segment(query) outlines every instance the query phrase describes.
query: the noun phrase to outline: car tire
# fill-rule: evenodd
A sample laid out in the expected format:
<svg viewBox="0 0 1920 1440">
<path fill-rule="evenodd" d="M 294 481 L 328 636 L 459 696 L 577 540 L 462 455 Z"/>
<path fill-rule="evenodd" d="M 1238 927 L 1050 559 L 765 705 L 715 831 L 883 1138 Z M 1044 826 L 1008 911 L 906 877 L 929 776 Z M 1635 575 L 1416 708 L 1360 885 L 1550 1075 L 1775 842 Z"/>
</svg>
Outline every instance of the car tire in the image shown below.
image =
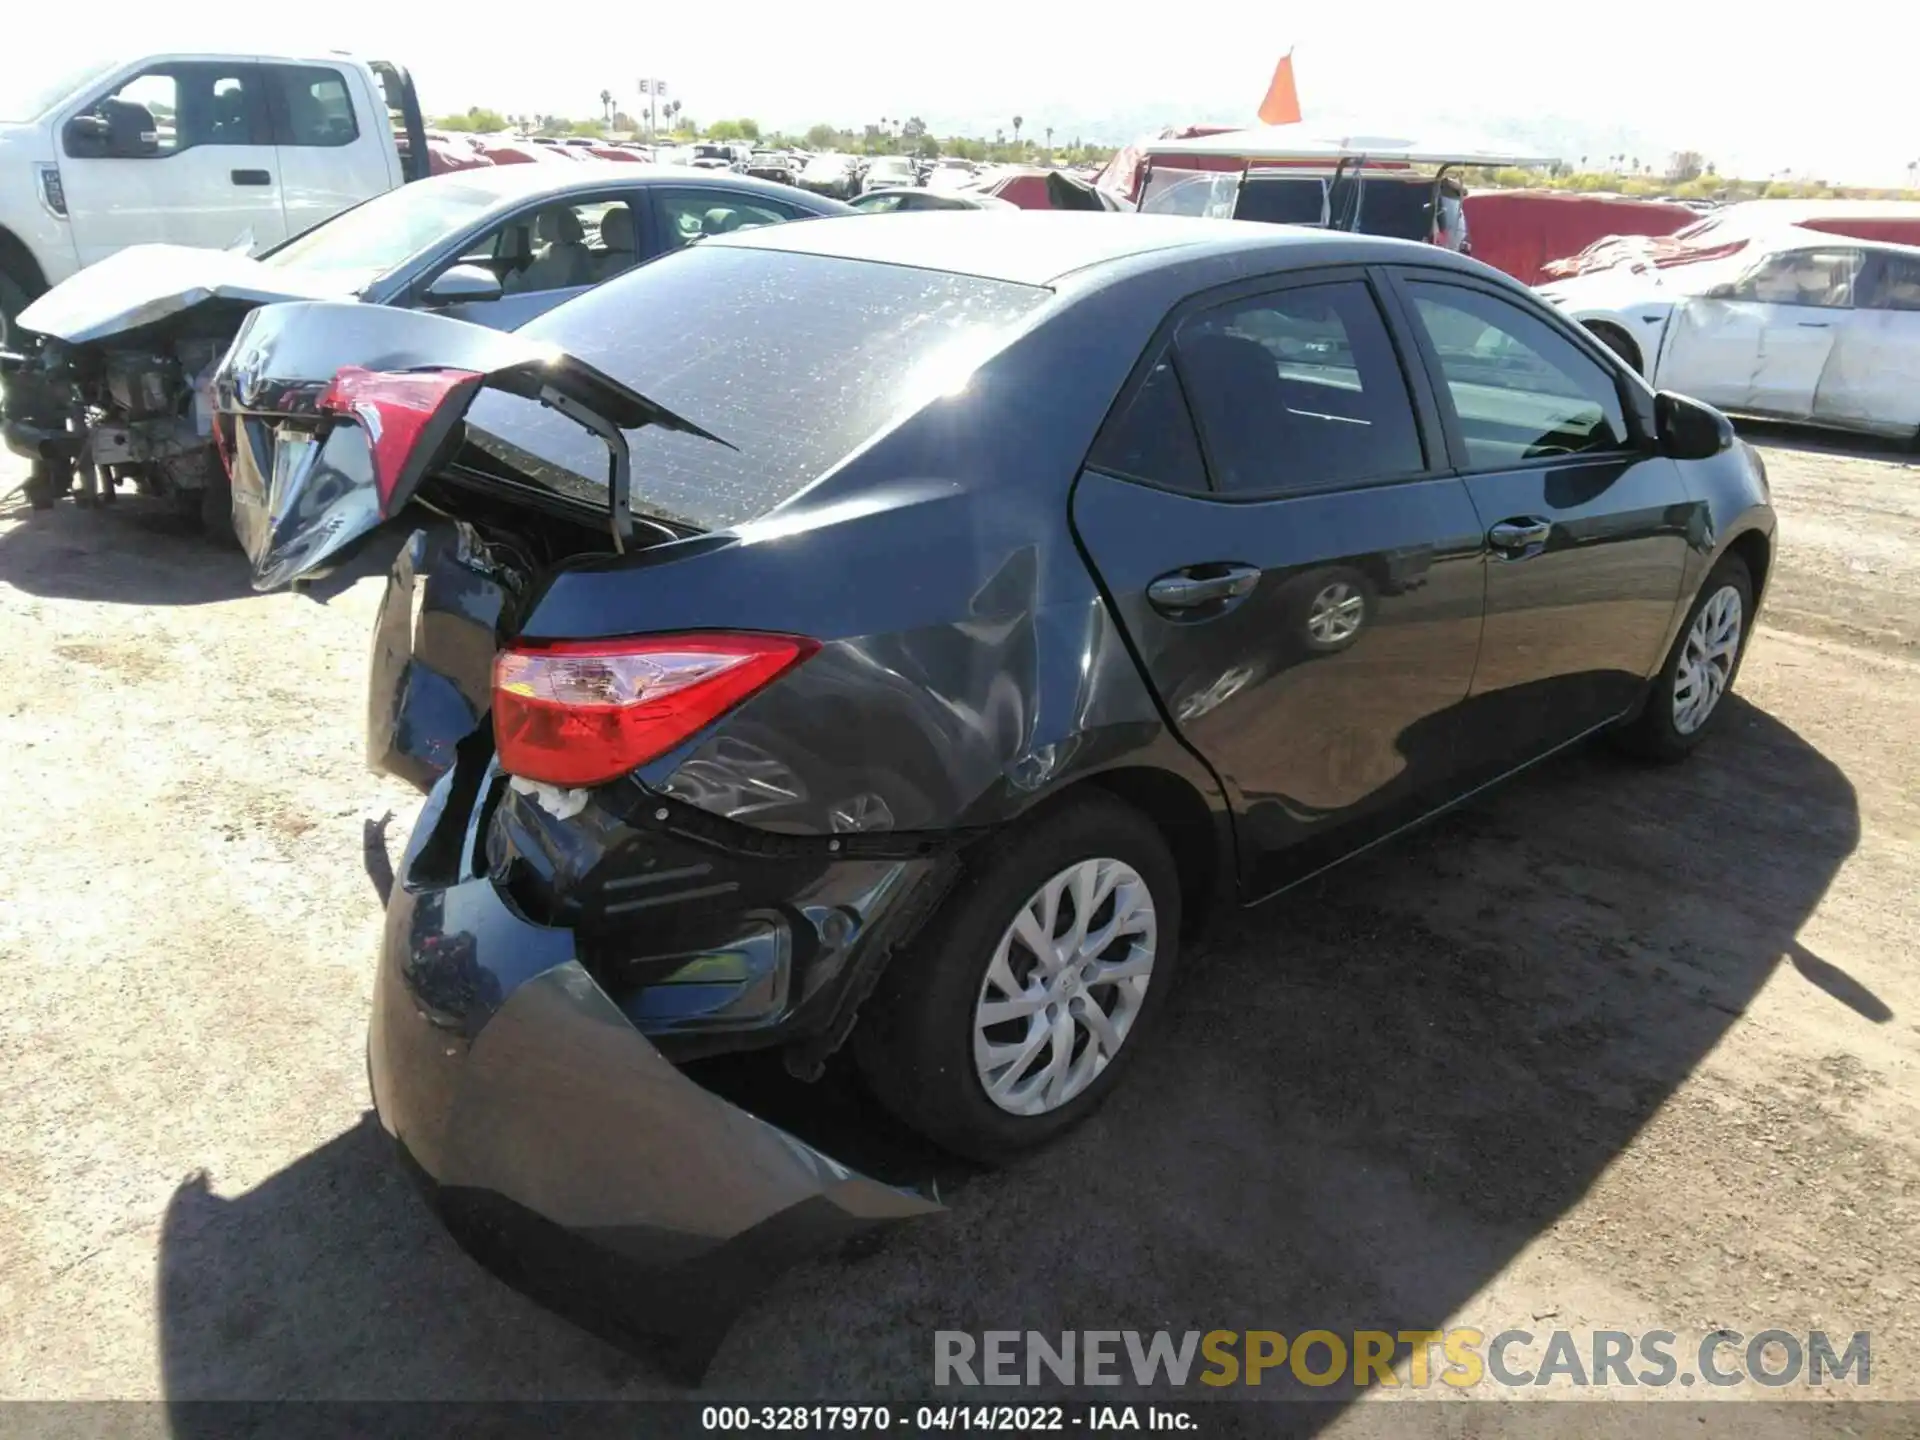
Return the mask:
<svg viewBox="0 0 1920 1440">
<path fill-rule="evenodd" d="M 1616 735 L 1622 748 L 1644 759 L 1670 763 L 1685 758 L 1707 737 L 1726 708 L 1726 696 L 1732 691 L 1751 636 L 1754 609 L 1752 577 L 1744 559 L 1727 554 L 1714 567 L 1699 590 L 1640 714 Z M 1737 603 L 1730 651 L 1714 652 L 1726 644 L 1726 616 Z M 1704 701 L 1704 714 L 1692 709 L 1697 698 Z"/>
<path fill-rule="evenodd" d="M 1176 866 L 1163 836 L 1139 811 L 1103 794 L 1070 799 L 1001 841 L 989 842 L 912 946 L 894 958 L 862 1013 L 853 1038 L 856 1061 L 875 1098 L 904 1122 L 955 1154 L 1001 1164 L 1056 1138 L 1099 1107 L 1138 1053 L 1167 997 L 1178 956 L 1182 899 Z M 1080 881 L 1092 883 L 1094 936 L 1111 929 L 1110 943 L 1097 952 L 1074 946 L 1067 964 L 1047 964 L 1012 933 L 1024 914 L 1037 930 L 1050 886 L 1057 897 L 1055 940 L 1080 934 L 1071 901 Z M 1101 1040 L 1084 1016 L 1096 1005 L 1103 1017 Z M 1017 1012 L 1005 1020 L 985 1020 L 982 1006 Z M 989 1075 L 1003 1099 L 989 1094 Z"/>
</svg>

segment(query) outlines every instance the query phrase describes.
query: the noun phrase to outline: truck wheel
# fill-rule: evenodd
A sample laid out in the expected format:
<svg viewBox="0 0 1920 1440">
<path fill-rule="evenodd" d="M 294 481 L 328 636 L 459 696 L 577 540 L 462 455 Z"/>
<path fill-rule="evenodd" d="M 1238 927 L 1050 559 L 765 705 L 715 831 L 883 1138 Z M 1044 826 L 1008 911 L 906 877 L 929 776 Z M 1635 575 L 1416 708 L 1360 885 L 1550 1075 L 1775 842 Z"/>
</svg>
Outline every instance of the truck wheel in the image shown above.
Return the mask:
<svg viewBox="0 0 1920 1440">
<path fill-rule="evenodd" d="M 20 312 L 30 303 L 31 298 L 25 286 L 4 270 L 0 270 L 0 344 L 4 344 L 11 339 L 15 321 Z"/>
<path fill-rule="evenodd" d="M 30 474 L 24 489 L 32 510 L 49 510 L 53 508 L 57 497 L 53 481 L 50 462 L 43 460 L 32 461 Z"/>
<path fill-rule="evenodd" d="M 232 517 L 231 483 L 223 476 L 216 480 L 212 478 L 199 492 L 199 519 L 202 530 L 209 538 L 222 541 L 236 538 Z"/>
</svg>

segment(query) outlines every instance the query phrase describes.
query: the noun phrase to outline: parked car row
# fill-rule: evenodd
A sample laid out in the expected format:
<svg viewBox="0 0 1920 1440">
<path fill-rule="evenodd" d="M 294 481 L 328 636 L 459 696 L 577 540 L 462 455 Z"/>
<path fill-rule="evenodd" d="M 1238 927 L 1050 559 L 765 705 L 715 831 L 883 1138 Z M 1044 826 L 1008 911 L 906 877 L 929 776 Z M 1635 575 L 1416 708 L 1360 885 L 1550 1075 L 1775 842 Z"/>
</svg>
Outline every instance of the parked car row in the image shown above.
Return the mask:
<svg viewBox="0 0 1920 1440">
<path fill-rule="evenodd" d="M 1540 294 L 1591 330 L 1652 383 L 1694 395 L 1734 413 L 1920 441 L 1920 246 L 1875 242 L 1787 226 L 1732 245 L 1700 247 L 1691 258 L 1670 252 L 1666 265 L 1622 263 L 1542 286 Z"/>
<path fill-rule="evenodd" d="M 56 287 L 21 312 L 21 329 L 40 339 L 0 359 L 6 387 L 0 434 L 9 448 L 35 463 L 27 494 L 42 509 L 75 488 L 81 504 L 112 496 L 123 482 L 168 499 L 183 513 L 224 529 L 230 512 L 226 474 L 214 447 L 206 393 L 213 368 L 251 307 L 277 300 L 324 297 L 428 311 L 506 331 L 637 264 L 712 235 L 848 211 L 830 199 L 732 173 L 591 162 L 580 165 L 497 167 L 442 176 L 379 195 L 254 258 L 218 250 L 149 245 L 124 250 Z"/>
</svg>

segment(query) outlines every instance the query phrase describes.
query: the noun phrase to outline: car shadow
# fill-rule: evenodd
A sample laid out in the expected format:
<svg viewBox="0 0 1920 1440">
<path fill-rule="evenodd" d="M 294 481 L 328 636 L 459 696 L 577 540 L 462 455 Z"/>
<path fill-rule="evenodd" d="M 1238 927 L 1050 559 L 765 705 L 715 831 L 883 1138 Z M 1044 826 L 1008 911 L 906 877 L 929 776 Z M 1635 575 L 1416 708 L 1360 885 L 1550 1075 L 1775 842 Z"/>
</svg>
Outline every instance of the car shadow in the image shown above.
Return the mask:
<svg viewBox="0 0 1920 1440">
<path fill-rule="evenodd" d="M 1885 1004 L 1795 941 L 1860 834 L 1855 792 L 1838 768 L 1789 726 L 1733 700 L 1718 735 L 1684 766 L 1645 769 L 1586 746 L 1412 836 L 1219 926 L 1186 954 L 1164 1030 L 1105 1108 L 1058 1144 L 1007 1170 L 966 1174 L 943 1191 L 950 1209 L 791 1271 L 734 1325 L 698 1396 L 905 1402 L 963 1398 L 932 1389 L 936 1330 L 1332 1330 L 1438 1330 L 1588 1193 L 1790 958 L 1830 1004 L 1873 1022 Z M 616 1351 L 521 1299 L 461 1255 L 413 1194 L 370 1119 L 244 1194 L 224 1198 L 189 1180 L 169 1206 L 161 1242 L 159 1324 L 165 1394 L 176 1401 L 236 1397 L 632 1397 L 681 1394 L 653 1356 Z M 860 1096 L 841 1090 L 821 1124 L 860 1126 Z M 1271 1371 L 1254 1399 L 1307 1394 Z M 1298 1425 L 1317 1429 L 1338 1407 L 1296 1411 Z M 1079 1395 L 1104 1401 L 1135 1394 L 1131 1382 Z M 976 1392 L 971 1398 L 1032 1398 L 1043 1390 Z M 175 1432 L 194 1433 L 194 1408 L 177 1411 Z"/>
<path fill-rule="evenodd" d="M 137 605 L 200 605 L 254 596 L 247 559 L 231 536 L 211 537 L 162 500 L 122 490 L 113 503 L 83 508 L 66 499 L 45 511 L 33 511 L 23 494 L 0 501 L 0 522 L 22 521 L 0 532 L 0 583 L 42 597 Z M 416 508 L 384 523 L 354 544 L 329 574 L 295 585 L 296 594 L 325 605 L 368 577 L 384 575 L 423 513 Z"/>
<path fill-rule="evenodd" d="M 160 499 L 121 491 L 113 503 L 84 509 L 67 499 L 44 511 L 33 511 L 22 494 L 0 503 L 0 521 L 21 521 L 0 532 L 0 582 L 28 594 L 50 598 L 137 605 L 201 605 L 251 596 L 246 558 L 230 538 L 210 538 Z"/>
<path fill-rule="evenodd" d="M 1867 458 L 1911 469 L 1920 469 L 1920 448 L 1912 442 L 1855 433 L 1821 430 L 1779 422 L 1742 419 L 1736 422 L 1739 433 L 1753 443 L 1773 448 L 1840 458 Z"/>
</svg>

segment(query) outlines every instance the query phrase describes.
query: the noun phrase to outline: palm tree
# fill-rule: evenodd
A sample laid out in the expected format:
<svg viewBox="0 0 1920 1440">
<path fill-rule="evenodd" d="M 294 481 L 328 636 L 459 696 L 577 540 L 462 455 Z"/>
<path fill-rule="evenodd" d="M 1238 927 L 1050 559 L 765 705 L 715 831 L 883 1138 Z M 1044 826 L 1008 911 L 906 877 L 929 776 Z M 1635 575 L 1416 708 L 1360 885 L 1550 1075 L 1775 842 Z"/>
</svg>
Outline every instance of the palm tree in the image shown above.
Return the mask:
<svg viewBox="0 0 1920 1440">
<path fill-rule="evenodd" d="M 1050 160 L 1052 156 L 1052 145 L 1053 127 L 1049 125 L 1045 129 L 1046 148 L 1048 157 Z"/>
<path fill-rule="evenodd" d="M 1020 143 L 1020 131 L 1023 124 L 1023 117 L 1019 115 L 1015 115 L 1012 120 L 1012 124 L 1014 143 L 1017 149 Z"/>
<path fill-rule="evenodd" d="M 603 88 L 599 96 L 603 111 L 603 117 L 610 125 L 613 113 L 613 97 L 610 91 Z"/>
</svg>

